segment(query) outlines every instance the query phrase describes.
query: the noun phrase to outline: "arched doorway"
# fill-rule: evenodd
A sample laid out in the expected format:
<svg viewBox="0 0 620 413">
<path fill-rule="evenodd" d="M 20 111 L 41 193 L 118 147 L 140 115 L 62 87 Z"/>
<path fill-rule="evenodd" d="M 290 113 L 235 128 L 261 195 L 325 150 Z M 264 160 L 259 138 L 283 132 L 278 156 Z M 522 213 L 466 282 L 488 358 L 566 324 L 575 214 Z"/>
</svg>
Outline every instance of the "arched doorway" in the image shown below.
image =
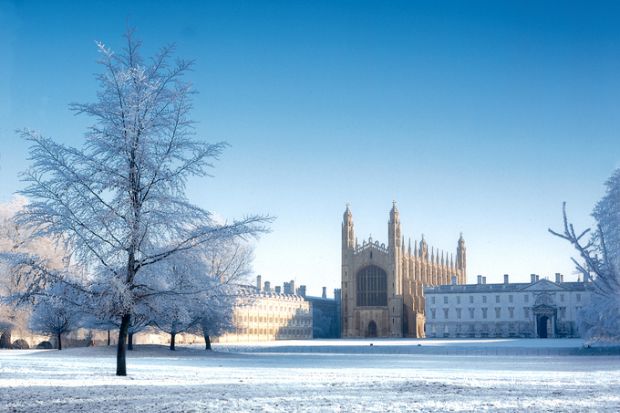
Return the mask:
<svg viewBox="0 0 620 413">
<path fill-rule="evenodd" d="M 542 315 L 537 317 L 537 332 L 538 338 L 548 338 L 548 327 L 549 317 L 545 315 Z"/>
<path fill-rule="evenodd" d="M 373 320 L 369 322 L 367 332 L 367 337 L 377 337 L 377 326 L 374 320 Z"/>
</svg>

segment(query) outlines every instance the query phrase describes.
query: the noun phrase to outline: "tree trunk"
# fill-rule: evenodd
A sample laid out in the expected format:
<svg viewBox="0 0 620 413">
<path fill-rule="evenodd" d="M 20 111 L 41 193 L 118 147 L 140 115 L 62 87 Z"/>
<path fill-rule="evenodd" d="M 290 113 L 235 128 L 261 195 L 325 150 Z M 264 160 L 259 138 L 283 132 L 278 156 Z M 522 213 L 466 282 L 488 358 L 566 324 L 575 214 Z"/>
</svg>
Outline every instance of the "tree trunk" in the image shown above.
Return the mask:
<svg viewBox="0 0 620 413">
<path fill-rule="evenodd" d="M 59 333 L 57 334 L 58 346 L 58 350 L 62 350 L 62 344 L 61 337 L 61 333 Z"/>
<path fill-rule="evenodd" d="M 110 346 L 111 342 L 111 337 L 110 330 L 107 330 L 107 346 Z"/>
<path fill-rule="evenodd" d="M 171 334 L 170 346 L 170 350 L 175 351 L 175 339 L 176 333 L 171 333 L 170 336 Z"/>
<path fill-rule="evenodd" d="M 127 349 L 132 351 L 133 349 L 133 332 L 129 332 L 128 335 L 128 344 Z"/>
<path fill-rule="evenodd" d="M 121 324 L 119 330 L 119 334 L 117 350 L 117 363 L 116 376 L 127 376 L 126 367 L 126 345 L 128 330 L 130 323 L 130 314 L 124 314 L 121 320 Z"/>
<path fill-rule="evenodd" d="M 212 350 L 210 338 L 208 334 L 204 334 L 205 344 L 205 350 Z"/>
<path fill-rule="evenodd" d="M 0 348 L 9 349 L 12 347 L 11 338 L 12 333 L 10 328 L 8 328 L 0 337 Z"/>
</svg>

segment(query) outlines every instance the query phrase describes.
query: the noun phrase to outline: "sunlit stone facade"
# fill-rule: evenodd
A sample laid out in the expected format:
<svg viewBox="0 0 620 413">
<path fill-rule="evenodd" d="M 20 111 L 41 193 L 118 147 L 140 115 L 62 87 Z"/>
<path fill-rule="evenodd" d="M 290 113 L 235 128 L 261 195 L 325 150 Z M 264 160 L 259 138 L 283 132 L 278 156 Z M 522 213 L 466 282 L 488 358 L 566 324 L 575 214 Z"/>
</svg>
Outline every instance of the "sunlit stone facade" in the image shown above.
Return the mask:
<svg viewBox="0 0 620 413">
<path fill-rule="evenodd" d="M 401 234 L 401 227 L 398 210 L 394 204 L 391 210 L 388 225 L 388 242 L 387 246 L 369 238 L 360 245 L 355 237 L 352 214 L 348 206 L 344 214 L 342 226 L 342 314 L 341 325 L 343 337 L 424 337 L 424 302 L 423 287 L 454 283 L 462 284 L 466 282 L 466 251 L 464 239 L 460 237 L 457 244 L 456 257 L 429 247 L 423 237 L 420 242 L 414 242 L 413 251 L 410 240 L 406 249 L 404 238 Z"/>
<path fill-rule="evenodd" d="M 523 337 L 540 338 L 577 337 L 579 333 L 576 326 L 577 315 L 580 309 L 589 303 L 591 294 L 591 283 L 577 282 L 564 282 L 562 274 L 556 274 L 555 282 L 532 275 L 529 283 L 509 283 L 508 275 L 504 275 L 504 284 L 487 284 L 480 275 L 477 284 L 463 285 L 449 285 L 424 288 L 426 300 L 426 337 Z"/>
<path fill-rule="evenodd" d="M 233 317 L 235 327 L 233 331 L 223 335 L 216 340 L 220 342 L 245 342 L 297 339 L 311 339 L 313 335 L 312 313 L 311 304 L 298 294 L 285 294 L 262 290 L 248 286 L 244 295 L 238 298 Z"/>
</svg>

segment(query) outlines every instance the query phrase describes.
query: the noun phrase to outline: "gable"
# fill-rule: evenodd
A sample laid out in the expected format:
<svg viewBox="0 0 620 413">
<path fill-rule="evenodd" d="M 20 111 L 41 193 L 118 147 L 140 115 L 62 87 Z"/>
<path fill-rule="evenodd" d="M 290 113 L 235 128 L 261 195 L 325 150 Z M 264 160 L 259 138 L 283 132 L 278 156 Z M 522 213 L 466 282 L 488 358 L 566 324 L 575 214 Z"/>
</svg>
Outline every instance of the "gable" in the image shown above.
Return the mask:
<svg viewBox="0 0 620 413">
<path fill-rule="evenodd" d="M 564 288 L 557 284 L 546 279 L 542 279 L 524 288 L 523 291 L 564 291 Z"/>
</svg>

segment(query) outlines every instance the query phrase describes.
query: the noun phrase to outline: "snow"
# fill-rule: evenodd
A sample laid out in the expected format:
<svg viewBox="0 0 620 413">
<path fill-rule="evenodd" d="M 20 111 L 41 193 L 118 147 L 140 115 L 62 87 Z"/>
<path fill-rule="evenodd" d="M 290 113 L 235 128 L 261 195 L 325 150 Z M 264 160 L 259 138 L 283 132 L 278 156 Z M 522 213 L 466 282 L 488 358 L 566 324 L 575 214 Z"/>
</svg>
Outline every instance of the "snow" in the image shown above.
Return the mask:
<svg viewBox="0 0 620 413">
<path fill-rule="evenodd" d="M 116 377 L 114 351 L 111 347 L 77 348 L 60 351 L 0 351 L 0 412 L 26 411 L 31 412 L 132 411 L 141 412 L 200 411 L 249 412 L 256 411 L 279 412 L 299 411 L 352 412 L 415 411 L 605 411 L 620 411 L 620 358 L 616 355 L 593 355 L 582 349 L 580 340 L 377 340 L 325 340 L 215 345 L 215 352 L 206 352 L 199 347 L 181 347 L 174 353 L 161 346 L 137 346 L 137 350 L 128 353 L 128 377 Z"/>
</svg>

